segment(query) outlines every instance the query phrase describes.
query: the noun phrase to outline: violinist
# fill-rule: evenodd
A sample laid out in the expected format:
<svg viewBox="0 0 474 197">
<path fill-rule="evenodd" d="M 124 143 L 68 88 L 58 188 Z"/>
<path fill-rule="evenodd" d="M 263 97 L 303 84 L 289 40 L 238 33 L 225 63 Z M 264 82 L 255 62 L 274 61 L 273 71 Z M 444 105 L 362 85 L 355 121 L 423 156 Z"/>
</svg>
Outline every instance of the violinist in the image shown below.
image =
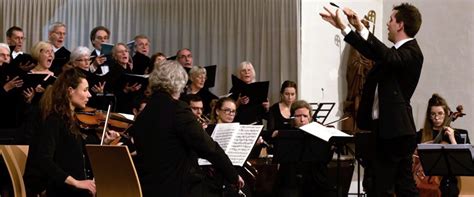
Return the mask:
<svg viewBox="0 0 474 197">
<path fill-rule="evenodd" d="M 417 143 L 444 143 L 453 144 L 464 143 L 461 137 L 457 131 L 449 125 L 453 118 L 450 114 L 450 110 L 448 106 L 447 101 L 438 94 L 433 94 L 429 100 L 423 129 L 417 132 Z M 441 180 L 439 188 L 441 192 L 442 196 L 458 196 L 459 192 L 459 189 L 457 185 L 458 182 L 455 176 L 448 177 L 444 176 Z"/>
<path fill-rule="evenodd" d="M 233 167 L 231 162 L 221 147 L 206 134 L 187 105 L 179 99 L 180 93 L 186 85 L 188 78 L 187 73 L 177 61 L 166 61 L 153 69 L 149 77 L 149 85 L 152 91 L 152 95 L 147 105 L 135 121 L 129 131 L 133 136 L 137 149 L 138 157 L 143 157 L 143 169 L 137 169 L 139 176 L 144 196 L 206 196 L 202 193 L 204 185 L 203 181 L 204 175 L 200 169 L 197 162 L 198 157 L 206 159 L 212 163 L 216 169 L 220 170 L 227 181 L 238 187 L 243 187 L 244 182 Z"/>
<path fill-rule="evenodd" d="M 93 196 L 96 192 L 96 188 L 93 180 L 86 180 L 85 168 L 86 164 L 85 155 L 84 141 L 75 117 L 75 108 L 85 108 L 90 96 L 88 83 L 84 75 L 75 69 L 70 69 L 63 72 L 58 78 L 53 85 L 47 88 L 40 102 L 40 106 L 42 123 L 38 132 L 36 132 L 31 143 L 25 169 L 24 180 L 28 196 L 33 196 L 45 191 L 47 196 Z"/>
</svg>

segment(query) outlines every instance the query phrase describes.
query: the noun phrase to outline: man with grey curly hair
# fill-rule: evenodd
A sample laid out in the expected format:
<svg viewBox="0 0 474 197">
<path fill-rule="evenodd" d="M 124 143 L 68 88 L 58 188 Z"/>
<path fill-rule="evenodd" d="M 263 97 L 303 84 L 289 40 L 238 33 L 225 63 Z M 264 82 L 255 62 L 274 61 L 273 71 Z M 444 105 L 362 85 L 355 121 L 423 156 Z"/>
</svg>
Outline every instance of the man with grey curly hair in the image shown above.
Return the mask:
<svg viewBox="0 0 474 197">
<path fill-rule="evenodd" d="M 159 91 L 163 91 L 171 95 L 175 99 L 179 99 L 180 94 L 186 85 L 188 80 L 188 76 L 186 72 L 182 67 L 177 61 L 165 61 L 157 67 L 150 73 L 149 78 L 149 85 L 153 93 Z"/>
<path fill-rule="evenodd" d="M 237 173 L 230 160 L 222 149 L 203 129 L 186 103 L 177 99 L 187 82 L 188 76 L 183 67 L 177 61 L 166 61 L 154 68 L 149 77 L 149 84 L 152 95 L 147 105 L 136 119 L 132 127 L 128 129 L 134 140 L 137 149 L 136 164 L 144 196 L 206 196 L 205 192 L 204 175 L 197 162 L 197 158 L 204 158 L 211 162 L 227 181 L 237 188 L 242 188 L 244 184 L 243 180 Z"/>
</svg>

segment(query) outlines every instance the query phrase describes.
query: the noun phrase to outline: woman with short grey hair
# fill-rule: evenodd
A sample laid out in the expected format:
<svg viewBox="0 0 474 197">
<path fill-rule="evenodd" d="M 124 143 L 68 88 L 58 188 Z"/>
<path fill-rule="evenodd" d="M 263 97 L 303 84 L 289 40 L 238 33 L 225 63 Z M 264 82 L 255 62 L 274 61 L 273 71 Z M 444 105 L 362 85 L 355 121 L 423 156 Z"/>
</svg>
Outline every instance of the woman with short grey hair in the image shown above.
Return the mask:
<svg viewBox="0 0 474 197">
<path fill-rule="evenodd" d="M 167 61 L 154 68 L 149 77 L 149 85 L 152 91 L 152 95 L 146 106 L 137 118 L 132 126 L 128 129 L 134 140 L 137 152 L 136 160 L 139 161 L 136 165 L 142 187 L 143 196 L 209 196 L 205 194 L 198 194 L 203 188 L 204 175 L 197 162 L 198 157 L 210 161 L 217 170 L 222 174 L 226 181 L 237 186 L 237 188 L 242 188 L 244 184 L 243 180 L 237 173 L 231 162 L 222 149 L 203 129 L 186 103 L 178 100 L 180 93 L 186 85 L 188 77 L 183 67 L 177 61 Z"/>
<path fill-rule="evenodd" d="M 208 116 L 211 112 L 211 104 L 214 100 L 218 100 L 218 97 L 211 92 L 209 91 L 208 87 L 205 86 L 207 78 L 207 73 L 206 68 L 205 68 L 201 66 L 194 66 L 189 70 L 189 74 L 190 82 L 186 87 L 184 92 L 182 96 L 194 94 L 199 96 L 202 99 L 203 103 L 203 115 Z"/>
</svg>

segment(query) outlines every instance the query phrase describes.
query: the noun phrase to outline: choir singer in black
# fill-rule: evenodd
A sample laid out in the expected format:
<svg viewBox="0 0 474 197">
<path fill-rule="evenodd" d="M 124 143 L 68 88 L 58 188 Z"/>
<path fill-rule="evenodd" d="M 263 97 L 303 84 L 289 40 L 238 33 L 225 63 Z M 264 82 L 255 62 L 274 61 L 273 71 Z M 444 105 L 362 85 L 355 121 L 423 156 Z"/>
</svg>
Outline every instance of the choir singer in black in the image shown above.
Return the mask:
<svg viewBox="0 0 474 197">
<path fill-rule="evenodd" d="M 149 77 L 149 86 L 152 92 L 151 98 L 129 131 L 134 138 L 138 156 L 143 163 L 144 168 L 138 169 L 144 196 L 207 196 L 202 192 L 204 175 L 200 169 L 197 162 L 198 157 L 206 159 L 212 163 L 215 168 L 221 172 L 228 182 L 232 183 L 237 187 L 242 188 L 244 184 L 243 180 L 237 173 L 222 148 L 205 133 L 201 125 L 196 119 L 187 104 L 179 100 L 180 93 L 186 85 L 188 78 L 187 74 L 183 67 L 176 61 L 167 61 L 154 68 Z"/>
</svg>

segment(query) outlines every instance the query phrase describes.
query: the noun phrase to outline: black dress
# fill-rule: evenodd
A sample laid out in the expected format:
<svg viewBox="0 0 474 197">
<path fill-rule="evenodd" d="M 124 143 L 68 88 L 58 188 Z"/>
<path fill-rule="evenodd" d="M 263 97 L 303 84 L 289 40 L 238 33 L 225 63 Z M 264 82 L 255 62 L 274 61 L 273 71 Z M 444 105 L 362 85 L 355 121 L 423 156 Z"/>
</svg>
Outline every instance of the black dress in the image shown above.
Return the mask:
<svg viewBox="0 0 474 197">
<path fill-rule="evenodd" d="M 65 183 L 66 177 L 71 176 L 77 180 L 86 180 L 86 163 L 84 151 L 84 145 L 82 136 L 72 134 L 64 119 L 56 114 L 52 114 L 42 124 L 39 132 L 35 132 L 32 142 L 30 146 L 25 171 L 24 178 L 26 189 L 29 195 L 38 193 L 46 189 L 47 196 L 90 196 L 87 190 L 77 189 L 70 186 Z"/>
<path fill-rule="evenodd" d="M 267 132 L 263 133 L 263 137 L 266 141 L 270 140 L 273 131 L 278 130 L 292 129 L 291 128 L 290 119 L 285 118 L 281 113 L 280 106 L 279 108 L 279 103 L 275 103 L 270 107 L 269 111 L 267 127 Z"/>
</svg>

